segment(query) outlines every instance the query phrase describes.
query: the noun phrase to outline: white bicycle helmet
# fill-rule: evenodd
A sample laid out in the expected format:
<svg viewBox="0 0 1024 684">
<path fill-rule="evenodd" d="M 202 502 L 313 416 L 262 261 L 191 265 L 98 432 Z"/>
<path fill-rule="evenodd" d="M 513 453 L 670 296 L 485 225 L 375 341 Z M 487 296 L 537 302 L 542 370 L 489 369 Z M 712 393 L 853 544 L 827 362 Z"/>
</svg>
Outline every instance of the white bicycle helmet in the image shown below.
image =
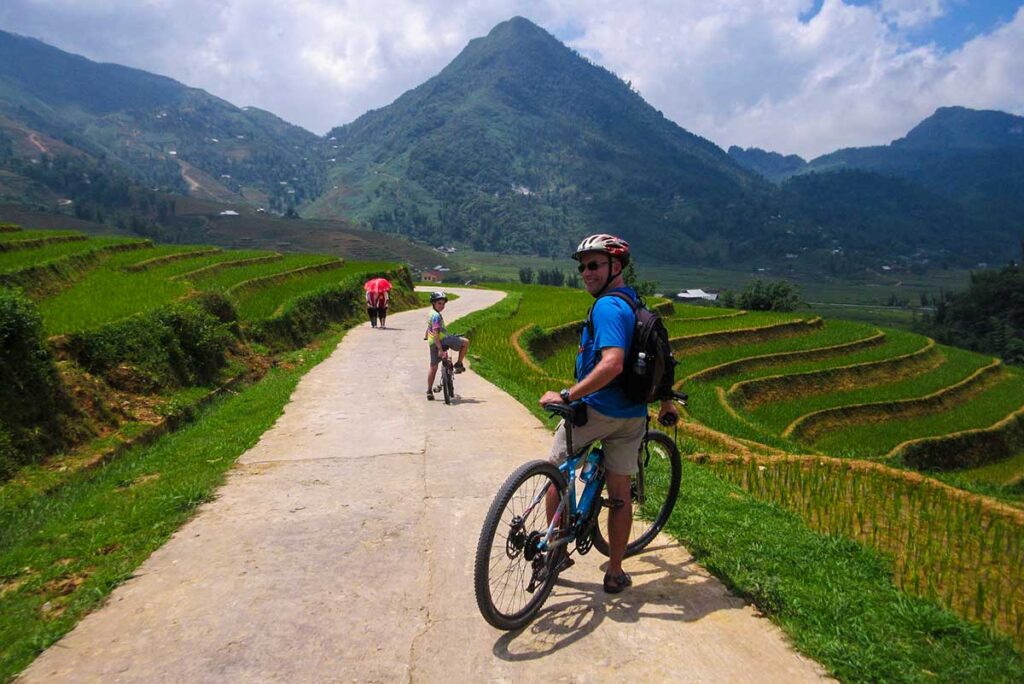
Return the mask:
<svg viewBox="0 0 1024 684">
<path fill-rule="evenodd" d="M 443 291 L 435 291 L 430 294 L 429 300 L 431 304 L 437 301 L 442 300 L 447 301 L 448 299 L 446 295 Z"/>
<path fill-rule="evenodd" d="M 609 234 L 596 234 L 584 238 L 579 244 L 572 256 L 573 259 L 579 260 L 580 255 L 587 252 L 602 252 L 619 259 L 624 267 L 628 264 L 630 253 L 629 244 L 625 240 Z"/>
</svg>

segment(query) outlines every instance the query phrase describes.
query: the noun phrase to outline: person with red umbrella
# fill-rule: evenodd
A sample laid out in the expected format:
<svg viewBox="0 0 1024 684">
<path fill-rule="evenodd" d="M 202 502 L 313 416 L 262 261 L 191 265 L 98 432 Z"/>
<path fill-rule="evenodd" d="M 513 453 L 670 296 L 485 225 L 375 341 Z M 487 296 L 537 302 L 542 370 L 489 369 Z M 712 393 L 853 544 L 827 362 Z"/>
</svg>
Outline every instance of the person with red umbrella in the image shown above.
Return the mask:
<svg viewBox="0 0 1024 684">
<path fill-rule="evenodd" d="M 392 286 L 388 280 L 382 277 L 370 279 L 365 284 L 367 313 L 373 328 L 377 328 L 379 320 L 380 328 L 384 330 L 389 300 L 389 291 Z"/>
</svg>

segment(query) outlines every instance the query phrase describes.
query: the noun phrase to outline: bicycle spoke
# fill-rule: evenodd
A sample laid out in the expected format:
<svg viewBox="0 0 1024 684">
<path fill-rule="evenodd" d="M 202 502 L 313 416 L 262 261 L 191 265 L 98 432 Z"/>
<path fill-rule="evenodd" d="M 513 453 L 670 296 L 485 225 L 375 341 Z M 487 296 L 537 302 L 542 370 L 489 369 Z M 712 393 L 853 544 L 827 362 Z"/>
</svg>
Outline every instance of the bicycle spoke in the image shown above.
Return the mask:
<svg viewBox="0 0 1024 684">
<path fill-rule="evenodd" d="M 507 630 L 526 623 L 547 597 L 554 580 L 554 574 L 535 577 L 539 563 L 550 563 L 553 551 L 542 552 L 537 546 L 548 534 L 546 495 L 549 487 L 557 482 L 558 470 L 545 462 L 533 462 L 524 466 L 504 484 L 489 513 L 477 550 L 475 569 L 475 584 L 478 604 L 484 616 L 493 625 Z M 542 573 L 549 573 L 551 568 L 545 568 Z"/>
</svg>

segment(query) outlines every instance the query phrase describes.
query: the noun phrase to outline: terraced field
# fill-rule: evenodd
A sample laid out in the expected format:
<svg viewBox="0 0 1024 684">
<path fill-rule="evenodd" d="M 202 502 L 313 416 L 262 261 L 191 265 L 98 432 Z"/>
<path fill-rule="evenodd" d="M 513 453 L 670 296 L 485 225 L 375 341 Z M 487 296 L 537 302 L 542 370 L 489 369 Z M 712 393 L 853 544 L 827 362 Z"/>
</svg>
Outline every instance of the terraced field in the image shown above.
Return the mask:
<svg viewBox="0 0 1024 684">
<path fill-rule="evenodd" d="M 114 246 L 138 244 L 144 244 L 145 241 L 128 238 L 105 238 L 102 237 L 76 241 L 45 244 L 34 248 L 0 252 L 0 283 L 5 276 L 9 276 L 20 269 L 52 263 L 61 259 L 93 253 Z M 4 233 L 8 237 L 14 233 Z"/>
<path fill-rule="evenodd" d="M 1020 582 L 1020 553 L 1024 546 L 1024 374 L 989 357 L 940 345 L 921 335 L 850 321 L 817 319 L 809 313 L 777 314 L 681 307 L 666 320 L 677 347 L 677 380 L 691 397 L 679 441 L 698 463 L 760 498 L 798 514 L 814 529 L 869 545 L 893 560 L 893 582 L 908 593 L 934 600 L 965 617 L 994 627 L 1024 649 L 1024 583 Z M 542 392 L 571 384 L 580 318 L 592 301 L 586 294 L 541 286 L 502 286 L 511 296 L 489 312 L 462 323 L 474 338 L 475 368 L 542 415 L 536 401 Z M 927 464 L 926 476 L 914 471 L 914 464 Z M 1001 502 L 972 492 L 999 495 Z M 943 482 L 929 475 L 940 470 Z"/>
<path fill-rule="evenodd" d="M 266 283 L 240 291 L 235 291 L 234 298 L 241 320 L 259 320 L 268 318 L 278 312 L 285 302 L 292 301 L 299 296 L 335 283 L 342 279 L 368 272 L 385 271 L 394 265 L 386 262 L 359 262 L 355 264 L 346 263 L 337 269 L 297 273 L 286 279 L 272 283 Z"/>
<path fill-rule="evenodd" d="M 725 350 L 711 350 L 690 356 L 683 353 L 680 376 L 691 395 L 691 418 L 712 429 L 790 453 L 819 453 L 840 457 L 867 458 L 901 464 L 901 455 L 897 447 L 907 441 L 993 426 L 1024 405 L 1024 386 L 1019 369 L 1005 368 L 989 357 L 954 348 L 940 346 L 919 335 L 893 330 L 878 330 L 862 324 L 829 321 L 821 330 Z M 1015 442 L 989 456 L 993 462 L 1014 458 L 1024 447 Z M 685 330 L 685 319 L 673 322 L 675 330 Z M 792 319 L 779 317 L 782 324 Z M 770 330 L 768 322 L 761 329 Z"/>
<path fill-rule="evenodd" d="M 1006 368 L 991 358 L 956 348 L 940 346 L 920 335 L 842 320 L 822 321 L 809 314 L 734 311 L 682 305 L 665 320 L 680 360 L 676 377 L 691 395 L 690 416 L 694 424 L 740 442 L 756 453 L 816 453 L 845 458 L 867 458 L 901 465 L 900 445 L 904 442 L 993 426 L 1024 405 L 1024 385 L 1019 370 Z M 585 296 L 573 298 L 554 289 L 546 293 L 547 306 L 527 296 L 515 318 L 521 322 L 517 329 L 501 331 L 513 341 L 513 349 L 532 374 L 552 385 L 571 382 L 579 316 L 591 302 Z M 989 455 L 993 463 L 1024 454 L 1024 445 L 1010 446 Z"/>
<path fill-rule="evenodd" d="M 46 335 L 59 335 L 94 329 L 139 313 L 149 312 L 196 292 L 216 292 L 226 294 L 237 307 L 243 320 L 256 321 L 271 317 L 289 302 L 301 296 L 346 279 L 394 268 L 394 264 L 379 262 L 346 262 L 329 255 L 289 254 L 252 250 L 226 250 L 200 245 L 152 245 L 149 241 L 126 238 L 91 238 L 73 231 L 12 230 L 0 233 L 0 245 L 24 244 L 22 249 L 0 251 L 0 284 L 18 285 L 29 292 L 41 312 Z"/>
</svg>

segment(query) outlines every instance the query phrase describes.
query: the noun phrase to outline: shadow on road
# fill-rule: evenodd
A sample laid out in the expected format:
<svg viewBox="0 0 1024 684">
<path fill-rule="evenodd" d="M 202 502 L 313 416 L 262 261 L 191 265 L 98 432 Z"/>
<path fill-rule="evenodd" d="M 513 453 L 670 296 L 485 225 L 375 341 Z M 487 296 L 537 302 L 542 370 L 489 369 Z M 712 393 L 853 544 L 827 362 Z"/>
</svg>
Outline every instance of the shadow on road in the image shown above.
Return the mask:
<svg viewBox="0 0 1024 684">
<path fill-rule="evenodd" d="M 630 571 L 635 585 L 618 596 L 604 593 L 600 576 L 594 581 L 582 581 L 561 577 L 548 603 L 531 624 L 520 630 L 504 634 L 496 641 L 492 650 L 495 656 L 509 662 L 536 660 L 549 656 L 590 635 L 607 619 L 622 623 L 636 623 L 642 618 L 687 622 L 697 621 L 717 610 L 735 609 L 744 605 L 742 600 L 727 594 L 718 583 L 697 568 L 693 558 L 682 564 L 671 564 L 650 552 L 676 545 L 664 544 L 630 561 Z"/>
</svg>

